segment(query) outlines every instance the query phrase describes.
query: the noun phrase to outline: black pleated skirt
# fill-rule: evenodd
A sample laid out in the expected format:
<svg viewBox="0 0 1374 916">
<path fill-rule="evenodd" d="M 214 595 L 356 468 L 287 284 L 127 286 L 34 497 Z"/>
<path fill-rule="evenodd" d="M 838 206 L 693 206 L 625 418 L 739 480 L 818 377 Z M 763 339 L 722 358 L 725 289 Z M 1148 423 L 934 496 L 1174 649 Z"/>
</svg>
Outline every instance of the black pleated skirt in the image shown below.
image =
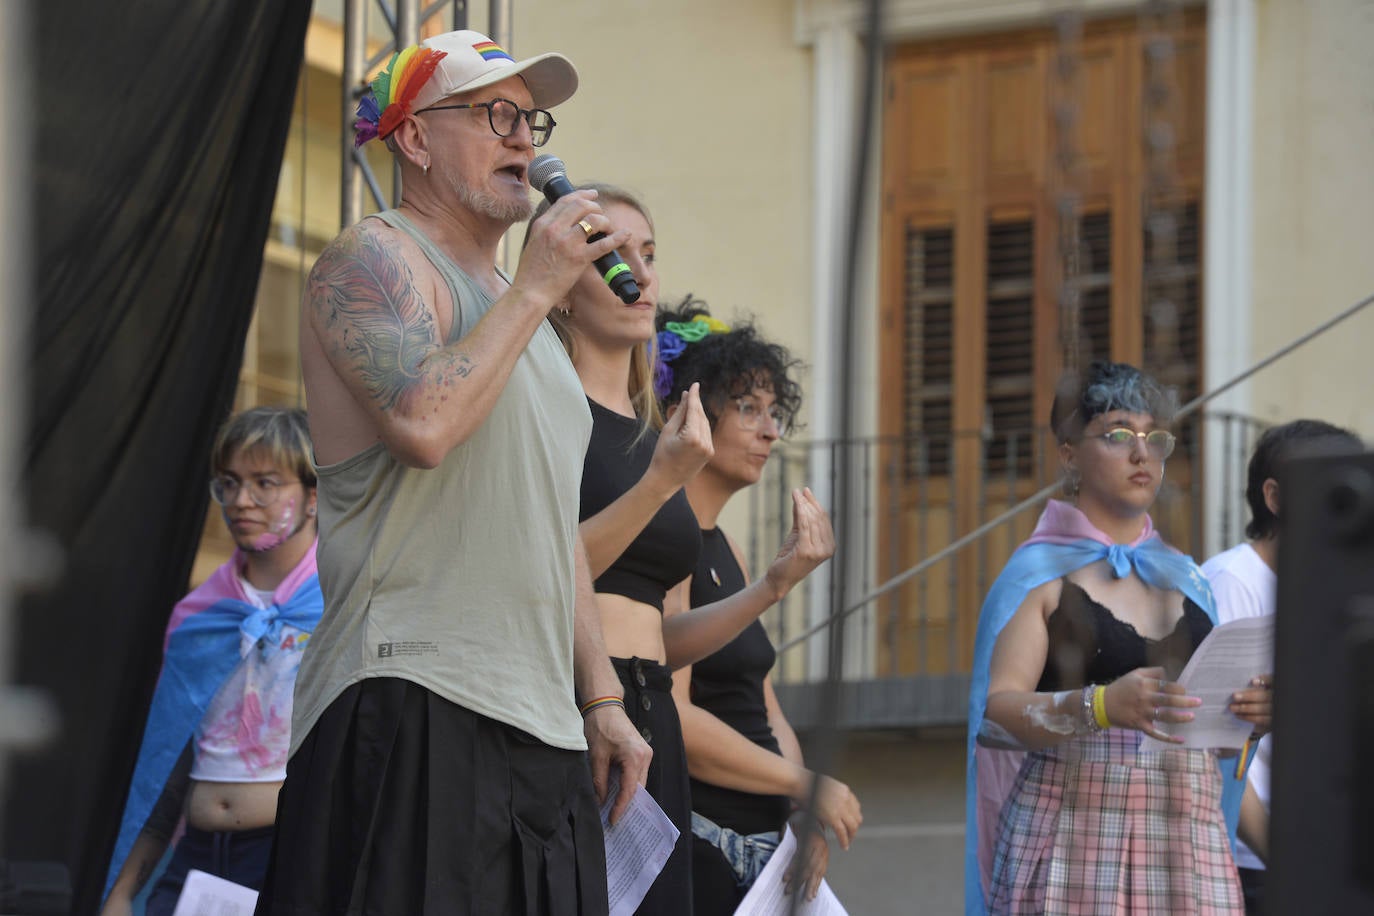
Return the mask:
<svg viewBox="0 0 1374 916">
<path fill-rule="evenodd" d="M 413 683 L 395 678 L 370 678 L 349 687 L 328 707 L 289 762 L 280 797 L 273 853 L 256 913 L 260 916 L 446 916 L 522 914 L 564 916 L 604 916 L 608 910 L 604 847 L 599 814 L 585 753 L 549 747 L 523 731 L 458 706 Z"/>
<path fill-rule="evenodd" d="M 672 681 L 669 669 L 654 660 L 612 658 L 612 662 L 625 690 L 626 711 L 631 721 L 654 750 L 645 787 L 680 832 L 676 846 L 636 913 L 640 916 L 691 916 L 693 911 L 691 805 L 690 786 L 680 720 L 671 693 Z"/>
</svg>

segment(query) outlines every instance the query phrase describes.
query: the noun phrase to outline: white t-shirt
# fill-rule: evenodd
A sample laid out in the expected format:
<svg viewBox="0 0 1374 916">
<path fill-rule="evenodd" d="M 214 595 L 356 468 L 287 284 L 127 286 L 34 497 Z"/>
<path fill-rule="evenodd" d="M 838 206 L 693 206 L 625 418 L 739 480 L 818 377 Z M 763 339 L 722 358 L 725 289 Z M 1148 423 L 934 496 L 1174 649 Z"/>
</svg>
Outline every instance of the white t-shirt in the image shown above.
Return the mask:
<svg viewBox="0 0 1374 916">
<path fill-rule="evenodd" d="M 311 635 L 291 625 L 282 625 L 280 636 L 274 642 L 265 636 L 257 641 L 240 634 L 240 663 L 220 687 L 207 708 L 195 735 L 196 747 L 191 776 L 197 781 L 245 783 L 252 782 L 279 782 L 284 780 L 289 746 L 294 684 L 302 653 Z M 270 606 L 274 592 L 256 589 L 240 575 L 240 583 L 249 602 L 261 609 Z"/>
<path fill-rule="evenodd" d="M 1275 612 L 1277 592 L 1277 576 L 1249 543 L 1242 543 L 1213 557 L 1202 565 L 1202 570 L 1209 580 L 1216 600 L 1219 624 L 1238 619 L 1271 615 Z M 1248 772 L 1248 781 L 1268 811 L 1270 791 L 1269 779 L 1270 736 L 1266 735 L 1259 743 L 1255 758 Z M 1240 868 L 1264 869 L 1263 862 L 1242 842 L 1237 839 L 1235 860 Z"/>
</svg>

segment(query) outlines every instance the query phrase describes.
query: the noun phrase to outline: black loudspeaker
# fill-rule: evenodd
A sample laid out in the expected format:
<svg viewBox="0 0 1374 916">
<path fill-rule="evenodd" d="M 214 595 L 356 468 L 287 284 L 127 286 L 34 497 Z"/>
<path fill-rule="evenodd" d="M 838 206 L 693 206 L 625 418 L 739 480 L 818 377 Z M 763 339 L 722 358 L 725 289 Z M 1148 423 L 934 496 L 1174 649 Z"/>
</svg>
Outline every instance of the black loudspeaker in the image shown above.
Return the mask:
<svg viewBox="0 0 1374 916">
<path fill-rule="evenodd" d="M 1341 457 L 1301 458 L 1288 463 L 1280 474 L 1283 527 L 1280 544 L 1276 645 L 1272 805 L 1270 829 L 1271 862 L 1265 890 L 1265 914 L 1374 913 L 1374 454 Z"/>
</svg>

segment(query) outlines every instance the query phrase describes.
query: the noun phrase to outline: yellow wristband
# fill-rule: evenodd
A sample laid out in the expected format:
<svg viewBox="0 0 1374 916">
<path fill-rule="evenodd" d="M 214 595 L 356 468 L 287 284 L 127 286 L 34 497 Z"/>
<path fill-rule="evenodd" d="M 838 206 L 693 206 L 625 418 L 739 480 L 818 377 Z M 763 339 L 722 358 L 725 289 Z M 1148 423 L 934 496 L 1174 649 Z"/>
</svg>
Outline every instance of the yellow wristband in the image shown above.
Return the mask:
<svg viewBox="0 0 1374 916">
<path fill-rule="evenodd" d="M 1106 687 L 1099 685 L 1094 691 L 1092 701 L 1093 714 L 1098 727 L 1105 730 L 1112 727 L 1106 712 L 1105 693 Z"/>
</svg>

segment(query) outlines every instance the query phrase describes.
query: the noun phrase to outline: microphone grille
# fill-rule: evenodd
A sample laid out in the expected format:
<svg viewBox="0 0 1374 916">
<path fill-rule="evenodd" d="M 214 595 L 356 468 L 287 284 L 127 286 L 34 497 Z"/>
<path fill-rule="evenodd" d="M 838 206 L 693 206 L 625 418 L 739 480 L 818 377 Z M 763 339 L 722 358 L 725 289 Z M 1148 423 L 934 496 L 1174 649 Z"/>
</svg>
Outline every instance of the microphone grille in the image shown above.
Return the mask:
<svg viewBox="0 0 1374 916">
<path fill-rule="evenodd" d="M 535 190 L 543 192 L 545 184 L 554 177 L 561 175 L 566 177 L 566 166 L 560 158 L 550 154 L 542 154 L 534 159 L 531 163 L 528 170 L 529 183 Z"/>
</svg>

